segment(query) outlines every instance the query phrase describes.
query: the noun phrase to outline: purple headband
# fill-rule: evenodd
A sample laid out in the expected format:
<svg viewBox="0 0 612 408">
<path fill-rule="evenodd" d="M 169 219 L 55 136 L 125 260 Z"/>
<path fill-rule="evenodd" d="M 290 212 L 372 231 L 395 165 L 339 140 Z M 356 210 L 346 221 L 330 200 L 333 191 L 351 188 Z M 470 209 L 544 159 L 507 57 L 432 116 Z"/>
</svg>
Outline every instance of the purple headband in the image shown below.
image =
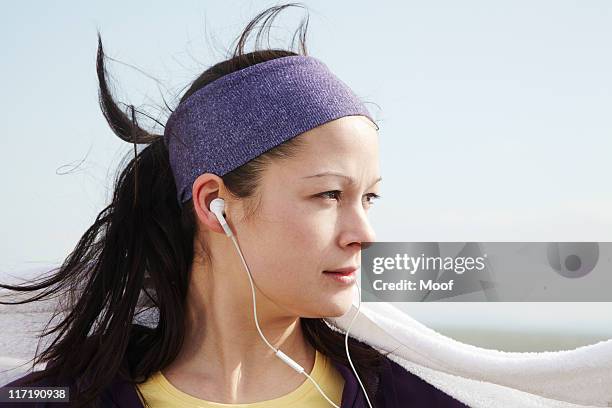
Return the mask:
<svg viewBox="0 0 612 408">
<path fill-rule="evenodd" d="M 164 141 L 169 151 L 170 163 L 176 183 L 179 206 L 192 197 L 193 182 L 200 174 L 211 173 L 222 176 L 278 145 L 306 131 L 332 120 L 351 115 L 363 115 L 374 121 L 365 106 L 344 82 L 335 76 L 324 63 L 313 57 L 300 55 L 283 57 L 256 64 L 231 73 L 211 82 L 191 95 L 173 111 L 165 126 Z"/>
</svg>

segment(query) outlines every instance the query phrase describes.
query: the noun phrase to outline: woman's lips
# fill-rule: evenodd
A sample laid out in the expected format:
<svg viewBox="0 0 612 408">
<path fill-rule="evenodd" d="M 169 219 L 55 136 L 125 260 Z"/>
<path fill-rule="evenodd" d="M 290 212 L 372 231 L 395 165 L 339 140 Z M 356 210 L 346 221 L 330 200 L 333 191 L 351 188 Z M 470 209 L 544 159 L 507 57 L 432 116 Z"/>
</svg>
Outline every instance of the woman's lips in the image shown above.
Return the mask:
<svg viewBox="0 0 612 408">
<path fill-rule="evenodd" d="M 337 282 L 347 285 L 353 284 L 356 280 L 356 272 L 355 272 L 357 268 L 344 268 L 339 270 L 331 271 L 324 271 L 323 273 Z"/>
<path fill-rule="evenodd" d="M 341 274 L 348 275 L 354 272 L 359 268 L 357 267 L 344 267 L 346 268 L 335 269 L 337 270 L 324 271 L 324 273 L 336 273 Z"/>
</svg>

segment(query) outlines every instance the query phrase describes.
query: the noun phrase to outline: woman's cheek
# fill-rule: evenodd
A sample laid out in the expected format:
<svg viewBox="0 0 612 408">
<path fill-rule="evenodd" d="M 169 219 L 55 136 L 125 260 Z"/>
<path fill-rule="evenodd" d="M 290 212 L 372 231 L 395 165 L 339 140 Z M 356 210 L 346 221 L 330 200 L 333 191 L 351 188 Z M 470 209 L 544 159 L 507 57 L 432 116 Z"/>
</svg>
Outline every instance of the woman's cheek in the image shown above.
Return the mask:
<svg viewBox="0 0 612 408">
<path fill-rule="evenodd" d="M 301 216 L 297 215 L 283 224 L 284 233 L 282 234 L 285 242 L 290 242 L 294 245 L 298 245 L 302 246 L 312 239 L 317 229 L 316 224 L 312 218 L 307 216 Z"/>
</svg>

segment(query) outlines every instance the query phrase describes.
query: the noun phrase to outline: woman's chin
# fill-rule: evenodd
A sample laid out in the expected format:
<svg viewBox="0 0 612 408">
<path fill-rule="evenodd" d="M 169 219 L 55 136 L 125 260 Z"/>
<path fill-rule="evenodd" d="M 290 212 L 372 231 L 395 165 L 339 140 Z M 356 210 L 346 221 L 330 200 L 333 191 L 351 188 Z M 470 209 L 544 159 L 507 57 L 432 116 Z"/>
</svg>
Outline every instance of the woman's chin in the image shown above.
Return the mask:
<svg viewBox="0 0 612 408">
<path fill-rule="evenodd" d="M 352 302 L 352 297 L 343 298 L 335 299 L 326 303 L 323 310 L 324 316 L 329 317 L 339 317 L 347 313 L 350 309 Z"/>
</svg>

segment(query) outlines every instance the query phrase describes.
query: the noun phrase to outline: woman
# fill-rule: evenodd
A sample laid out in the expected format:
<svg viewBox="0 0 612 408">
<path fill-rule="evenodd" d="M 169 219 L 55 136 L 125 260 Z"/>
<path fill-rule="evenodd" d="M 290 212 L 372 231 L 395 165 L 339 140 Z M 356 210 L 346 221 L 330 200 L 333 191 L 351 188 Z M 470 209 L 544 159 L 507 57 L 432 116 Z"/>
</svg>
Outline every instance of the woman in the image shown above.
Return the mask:
<svg viewBox="0 0 612 408">
<path fill-rule="evenodd" d="M 104 209 L 54 276 L 23 287 L 4 285 L 7 289 L 26 291 L 46 289 L 46 294 L 30 301 L 61 293 L 69 302 L 69 312 L 52 332 L 58 331 L 59 337 L 35 359 L 47 363 L 46 368 L 16 380 L 6 386 L 70 386 L 70 399 L 74 406 L 167 407 L 347 407 L 466 406 L 396 364 L 368 344 L 349 338 L 350 360 L 345 353 L 344 334 L 331 329 L 321 318 L 344 315 L 351 305 L 362 243 L 376 240 L 366 214 L 380 190 L 377 126 L 365 106 L 321 61 L 307 55 L 305 44 L 307 18 L 299 27 L 300 51 L 264 49 L 245 54 L 244 45 L 254 27 L 263 20 L 262 32 L 288 4 L 263 11 L 250 22 L 240 36 L 233 57 L 210 67 L 193 82 L 168 120 L 163 135 L 154 135 L 138 126 L 134 107 L 123 113 L 109 92 L 100 37 L 97 60 L 101 108 L 113 132 L 129 143 L 148 145 L 127 164 L 117 181 L 111 204 Z M 142 293 L 159 312 L 159 323 L 154 328 L 132 323 Z M 216 214 L 211 207 L 213 200 L 224 205 Z"/>
</svg>

